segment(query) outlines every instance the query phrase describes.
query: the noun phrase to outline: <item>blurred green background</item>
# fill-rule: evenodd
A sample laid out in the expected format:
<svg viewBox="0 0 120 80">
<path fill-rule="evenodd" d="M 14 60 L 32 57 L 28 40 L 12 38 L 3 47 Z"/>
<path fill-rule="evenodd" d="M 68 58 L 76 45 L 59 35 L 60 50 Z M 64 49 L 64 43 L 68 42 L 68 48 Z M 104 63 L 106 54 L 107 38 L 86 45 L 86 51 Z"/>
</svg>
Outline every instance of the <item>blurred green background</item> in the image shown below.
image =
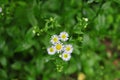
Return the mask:
<svg viewBox="0 0 120 80">
<path fill-rule="evenodd" d="M 1 8 L 0 15 L 0 80 L 119 80 L 120 78 L 120 21 L 120 0 L 0 0 L 0 10 Z M 54 34 L 58 34 L 62 31 L 67 31 L 70 36 L 69 44 L 70 43 L 73 45 L 74 51 L 73 51 L 71 60 L 69 62 L 65 62 L 55 56 L 49 56 L 46 49 L 50 46 L 50 36 Z M 88 21 L 87 21 L 83 18 L 88 18 Z"/>
</svg>

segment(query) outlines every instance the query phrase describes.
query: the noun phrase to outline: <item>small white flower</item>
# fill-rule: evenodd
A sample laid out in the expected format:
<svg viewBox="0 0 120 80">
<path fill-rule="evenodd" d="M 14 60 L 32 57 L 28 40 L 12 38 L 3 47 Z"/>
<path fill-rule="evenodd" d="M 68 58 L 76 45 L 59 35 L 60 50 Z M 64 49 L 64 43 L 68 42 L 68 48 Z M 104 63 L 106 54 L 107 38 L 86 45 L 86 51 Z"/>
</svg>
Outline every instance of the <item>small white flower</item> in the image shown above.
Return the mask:
<svg viewBox="0 0 120 80">
<path fill-rule="evenodd" d="M 67 32 L 62 32 L 61 31 L 60 36 L 61 41 L 67 41 L 69 36 Z"/>
<path fill-rule="evenodd" d="M 62 55 L 62 59 L 65 61 L 69 61 L 71 57 L 71 54 L 67 53 L 63 53 Z"/>
<path fill-rule="evenodd" d="M 72 53 L 73 52 L 73 48 L 71 44 L 67 44 L 69 45 L 65 45 L 64 50 L 64 52 L 68 53 Z"/>
<path fill-rule="evenodd" d="M 58 53 L 62 51 L 63 50 L 63 46 L 62 43 L 57 43 L 55 46 L 55 48 Z"/>
<path fill-rule="evenodd" d="M 0 6 L 0 14 L 2 12 L 2 8 Z"/>
<path fill-rule="evenodd" d="M 54 55 L 56 52 L 56 50 L 54 46 L 51 47 L 47 49 L 49 55 Z"/>
<path fill-rule="evenodd" d="M 53 35 L 51 38 L 51 43 L 54 44 L 61 42 L 58 40 L 60 40 L 58 36 L 57 35 Z"/>
</svg>

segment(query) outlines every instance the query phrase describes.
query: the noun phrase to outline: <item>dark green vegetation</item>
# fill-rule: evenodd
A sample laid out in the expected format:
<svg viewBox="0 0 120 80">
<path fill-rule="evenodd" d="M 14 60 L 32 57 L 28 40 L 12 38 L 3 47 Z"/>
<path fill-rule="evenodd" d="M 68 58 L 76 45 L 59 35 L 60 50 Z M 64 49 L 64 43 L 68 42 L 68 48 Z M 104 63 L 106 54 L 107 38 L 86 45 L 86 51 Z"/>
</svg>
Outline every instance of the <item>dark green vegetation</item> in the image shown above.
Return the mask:
<svg viewBox="0 0 120 80">
<path fill-rule="evenodd" d="M 0 0 L 0 7 L 2 7 L 2 11 L 0 14 L 0 80 L 77 80 L 77 75 L 81 72 L 85 74 L 87 80 L 116 80 L 120 79 L 120 22 L 120 0 Z M 48 55 L 46 48 L 50 46 L 49 42 L 51 34 L 58 34 L 62 31 L 66 31 L 69 33 L 70 37 L 69 43 L 73 44 L 74 49 L 71 60 L 69 62 L 65 62 L 56 56 L 52 56 Z M 88 18 L 88 22 L 87 22 L 82 18 Z"/>
</svg>

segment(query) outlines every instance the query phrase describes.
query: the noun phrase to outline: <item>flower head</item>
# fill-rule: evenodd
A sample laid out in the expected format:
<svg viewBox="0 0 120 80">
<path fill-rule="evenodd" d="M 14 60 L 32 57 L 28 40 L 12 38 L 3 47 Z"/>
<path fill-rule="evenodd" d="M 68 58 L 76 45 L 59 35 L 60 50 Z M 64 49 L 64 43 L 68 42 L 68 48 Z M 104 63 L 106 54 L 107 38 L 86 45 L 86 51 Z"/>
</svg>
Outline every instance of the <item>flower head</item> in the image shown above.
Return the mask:
<svg viewBox="0 0 120 80">
<path fill-rule="evenodd" d="M 63 47 L 62 43 L 57 43 L 55 46 L 56 50 L 58 53 L 62 51 L 63 49 Z"/>
<path fill-rule="evenodd" d="M 65 44 L 64 51 L 67 53 L 72 53 L 73 49 L 72 45 L 70 44 L 66 45 Z"/>
<path fill-rule="evenodd" d="M 62 55 L 62 59 L 65 61 L 69 61 L 71 57 L 71 54 L 67 53 L 63 53 Z"/>
<path fill-rule="evenodd" d="M 51 38 L 51 43 L 54 44 L 61 42 L 58 40 L 60 40 L 58 36 L 57 35 L 53 35 Z"/>
<path fill-rule="evenodd" d="M 47 49 L 49 55 L 54 55 L 56 52 L 56 50 L 54 46 L 51 47 Z"/>
<path fill-rule="evenodd" d="M 69 36 L 67 32 L 62 32 L 61 31 L 60 36 L 61 41 L 67 41 L 68 40 L 68 36 Z"/>
</svg>

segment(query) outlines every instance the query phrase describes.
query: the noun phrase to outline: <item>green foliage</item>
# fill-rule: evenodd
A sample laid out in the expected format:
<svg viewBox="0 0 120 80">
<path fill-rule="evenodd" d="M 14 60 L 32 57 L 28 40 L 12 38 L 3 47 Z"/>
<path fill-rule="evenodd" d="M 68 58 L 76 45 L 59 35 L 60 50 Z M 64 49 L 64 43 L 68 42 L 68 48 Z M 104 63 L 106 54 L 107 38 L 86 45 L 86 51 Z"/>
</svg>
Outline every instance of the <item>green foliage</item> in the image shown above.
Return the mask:
<svg viewBox="0 0 120 80">
<path fill-rule="evenodd" d="M 120 79 L 120 69 L 119 71 L 120 65 L 120 33 L 119 35 L 120 27 L 120 16 L 119 12 L 120 6 L 120 0 L 0 0 L 0 7 L 2 8 L 2 12 L 0 12 L 0 69 L 0 80 L 77 80 L 77 74 L 81 72 L 85 74 L 87 80 L 116 80 Z M 54 34 L 58 34 L 63 31 L 69 32 L 69 41 L 73 46 L 74 50 L 70 61 L 66 62 L 55 56 L 49 55 L 48 56 L 47 49 L 50 45 L 50 37 Z"/>
</svg>

